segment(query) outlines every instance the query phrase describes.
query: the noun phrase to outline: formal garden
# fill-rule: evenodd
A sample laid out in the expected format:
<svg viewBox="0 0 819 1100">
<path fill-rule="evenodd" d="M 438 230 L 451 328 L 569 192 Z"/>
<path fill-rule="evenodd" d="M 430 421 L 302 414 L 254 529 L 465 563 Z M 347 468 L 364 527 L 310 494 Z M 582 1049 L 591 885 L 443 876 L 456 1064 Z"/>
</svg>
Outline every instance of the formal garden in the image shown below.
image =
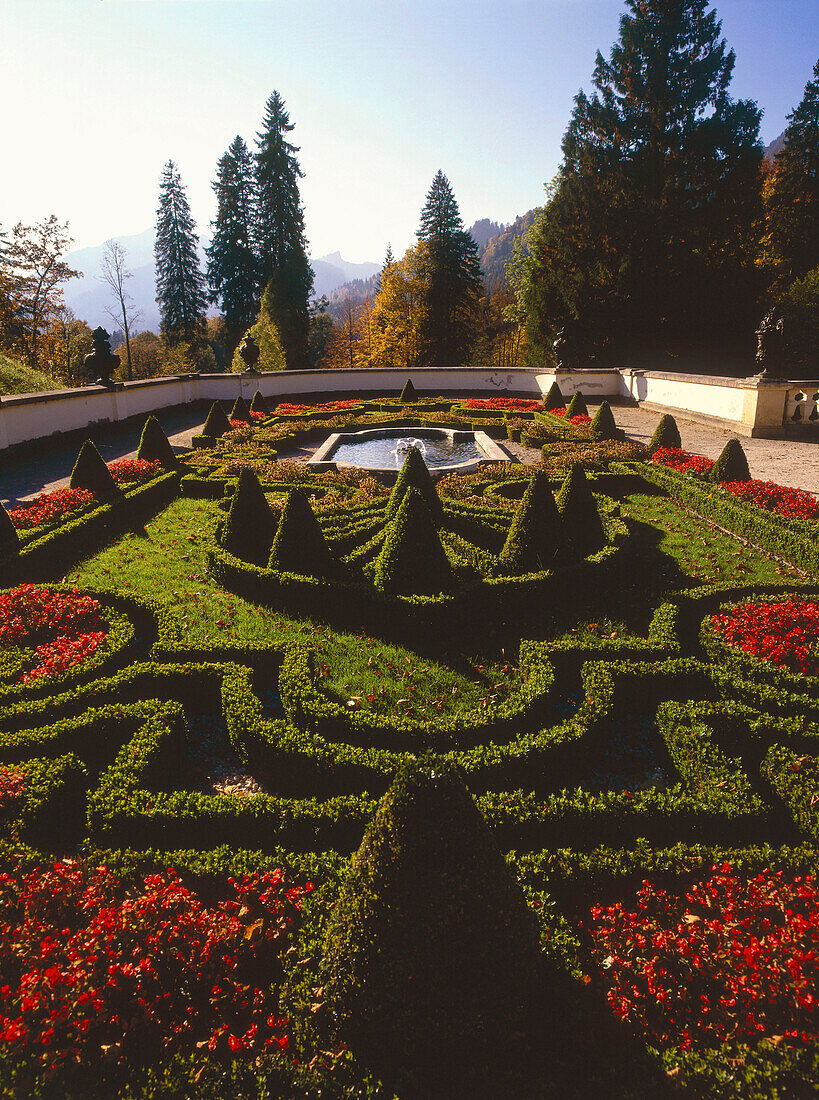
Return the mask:
<svg viewBox="0 0 819 1100">
<path fill-rule="evenodd" d="M 69 486 L 0 514 L 0 1038 L 3 1096 L 420 1097 L 809 1097 L 817 1088 L 819 748 L 819 503 L 809 494 L 755 479 L 735 439 L 715 463 L 682 450 L 675 421 L 663 416 L 648 447 L 623 437 L 605 401 L 592 418 L 580 394 L 567 404 L 555 388 L 542 400 L 417 395 L 410 386 L 397 398 L 214 405 L 190 453 L 177 457 L 155 418 L 147 419 L 137 458 L 106 465 L 90 441 L 81 447 Z M 282 458 L 319 447 L 331 433 L 374 429 L 470 431 L 525 448 L 540 461 L 488 463 L 435 478 L 413 445 L 388 477 L 385 472 Z"/>
</svg>

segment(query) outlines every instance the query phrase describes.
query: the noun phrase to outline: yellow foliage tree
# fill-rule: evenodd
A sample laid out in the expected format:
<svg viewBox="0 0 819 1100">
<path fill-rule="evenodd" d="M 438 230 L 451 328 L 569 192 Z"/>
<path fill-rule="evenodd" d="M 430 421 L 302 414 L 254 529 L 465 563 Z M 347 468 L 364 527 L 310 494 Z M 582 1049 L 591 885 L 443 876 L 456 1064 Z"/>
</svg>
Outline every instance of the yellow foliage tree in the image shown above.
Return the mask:
<svg viewBox="0 0 819 1100">
<path fill-rule="evenodd" d="M 382 273 L 381 286 L 368 319 L 368 337 L 371 346 L 370 365 L 378 367 L 417 367 L 425 363 L 424 327 L 428 313 L 426 305 L 430 271 L 428 244 L 420 240 L 417 245 L 407 251 L 402 259 L 389 265 Z"/>
</svg>

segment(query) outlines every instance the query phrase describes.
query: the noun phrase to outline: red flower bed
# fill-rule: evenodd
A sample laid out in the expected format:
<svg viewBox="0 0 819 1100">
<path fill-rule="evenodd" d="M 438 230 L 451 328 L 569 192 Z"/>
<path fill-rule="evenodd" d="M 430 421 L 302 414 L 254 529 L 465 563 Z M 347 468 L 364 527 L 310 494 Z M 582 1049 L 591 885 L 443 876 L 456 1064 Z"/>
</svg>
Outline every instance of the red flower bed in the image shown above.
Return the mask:
<svg viewBox="0 0 819 1100">
<path fill-rule="evenodd" d="M 282 403 L 278 404 L 275 411 L 279 414 L 296 414 L 329 411 L 335 411 L 348 409 L 359 406 L 362 403 L 358 400 L 339 400 L 314 405 L 306 404 Z"/>
<path fill-rule="evenodd" d="M 115 482 L 121 484 L 134 482 L 139 483 L 145 482 L 158 475 L 162 469 L 162 463 L 158 460 L 142 460 L 125 458 L 109 464 L 108 468 Z"/>
<path fill-rule="evenodd" d="M 550 414 L 554 416 L 565 417 L 566 411 L 566 407 L 560 407 L 554 409 L 548 410 Z"/>
<path fill-rule="evenodd" d="M 767 661 L 802 675 L 819 675 L 819 604 L 811 601 L 794 600 L 782 602 L 747 603 L 726 613 L 712 616 L 711 623 L 718 635 L 728 644 L 737 647 L 759 659 Z"/>
<path fill-rule="evenodd" d="M 9 510 L 9 515 L 16 529 L 34 528 L 47 524 L 57 523 L 70 513 L 86 507 L 94 503 L 94 495 L 90 490 L 80 489 L 62 488 L 39 496 L 31 502 Z"/>
<path fill-rule="evenodd" d="M 621 904 L 591 907 L 591 935 L 602 954 L 609 1001 L 617 1016 L 640 1024 L 653 1044 L 688 1047 L 779 1036 L 793 1044 L 816 1039 L 816 987 L 819 980 L 819 896 L 813 875 L 784 880 L 782 873 L 767 871 L 750 880 L 738 877 L 728 863 L 712 867 L 712 876 L 679 899 L 645 881 L 637 896 L 637 910 L 628 912 Z"/>
<path fill-rule="evenodd" d="M 592 419 L 588 414 L 579 414 L 569 418 L 569 422 L 576 425 L 583 425 L 590 424 Z"/>
<path fill-rule="evenodd" d="M 30 584 L 25 584 L 7 592 L 0 593 L 0 645 L 36 645 L 34 666 L 20 677 L 19 682 L 52 677 L 89 658 L 106 639 L 100 614 L 101 608 L 97 601 L 74 590 L 67 592 L 56 592 Z"/>
<path fill-rule="evenodd" d="M 542 409 L 542 402 L 535 400 L 501 397 L 495 397 L 486 399 L 467 399 L 462 402 L 465 408 L 492 410 L 533 410 Z"/>
<path fill-rule="evenodd" d="M 754 504 L 763 509 L 791 518 L 799 518 L 813 520 L 819 518 L 819 501 L 809 493 L 802 490 L 779 485 L 771 481 L 750 480 L 745 482 L 726 482 L 722 486 L 725 490 L 738 498 Z"/>
<path fill-rule="evenodd" d="M 229 421 L 231 429 L 246 429 L 250 427 L 250 422 L 240 419 L 230 418 Z"/>
<path fill-rule="evenodd" d="M 713 460 L 701 455 L 693 454 L 679 448 L 658 448 L 652 456 L 652 462 L 664 465 L 680 472 L 691 472 L 702 475 L 710 471 L 714 464 Z"/>
<path fill-rule="evenodd" d="M 48 1072 L 67 1062 L 99 1059 L 135 1065 L 180 1052 L 196 1057 L 253 1058 L 266 1049 L 288 1048 L 287 1020 L 280 1018 L 276 985 L 283 977 L 281 959 L 297 924 L 302 899 L 313 886 L 288 886 L 281 871 L 231 882 L 233 897 L 208 907 L 184 885 L 174 871 L 146 876 L 141 884 L 129 890 L 105 867 L 88 870 L 73 861 L 61 861 L 48 869 L 0 874 L 0 1046 L 7 1057 L 32 1057 Z"/>
<path fill-rule="evenodd" d="M 252 419 L 259 421 L 266 419 L 269 415 L 267 413 L 256 411 L 251 410 L 249 414 Z"/>
<path fill-rule="evenodd" d="M 16 814 L 19 808 L 19 803 L 23 796 L 25 787 L 25 778 L 22 772 L 14 768 L 0 768 L 0 823 L 5 822 Z"/>
</svg>

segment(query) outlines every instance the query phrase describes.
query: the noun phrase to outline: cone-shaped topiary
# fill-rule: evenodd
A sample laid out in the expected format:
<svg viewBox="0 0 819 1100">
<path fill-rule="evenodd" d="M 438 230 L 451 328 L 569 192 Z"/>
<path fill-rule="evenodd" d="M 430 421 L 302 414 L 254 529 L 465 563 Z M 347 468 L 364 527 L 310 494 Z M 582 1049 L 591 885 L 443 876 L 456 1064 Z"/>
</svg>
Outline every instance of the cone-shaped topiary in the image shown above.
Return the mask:
<svg viewBox="0 0 819 1100">
<path fill-rule="evenodd" d="M 415 402 L 418 396 L 415 388 L 412 383 L 411 379 L 407 379 L 400 395 L 400 402 L 407 403 Z"/>
<path fill-rule="evenodd" d="M 716 482 L 750 481 L 751 477 L 746 455 L 738 439 L 730 438 L 708 475 L 709 480 Z"/>
<path fill-rule="evenodd" d="M 257 390 L 254 394 L 250 406 L 250 413 L 263 413 L 266 415 L 270 415 L 270 409 L 268 404 L 260 391 Z"/>
<path fill-rule="evenodd" d="M 86 489 L 92 492 L 96 498 L 102 500 L 120 497 L 121 492 L 105 462 L 94 444 L 91 440 L 86 440 L 80 450 L 71 475 L 69 484 L 70 488 Z"/>
<path fill-rule="evenodd" d="M 598 511 L 582 465 L 575 461 L 558 494 L 556 501 L 563 525 L 563 533 L 568 553 L 575 560 L 584 558 L 602 549 L 606 544 L 605 530 Z"/>
<path fill-rule="evenodd" d="M 412 447 L 408 452 L 395 484 L 390 495 L 386 515 L 389 520 L 395 517 L 405 494 L 410 487 L 416 489 L 425 501 L 436 526 L 440 525 L 443 515 L 443 508 L 428 469 L 418 448 Z"/>
<path fill-rule="evenodd" d="M 376 587 L 386 592 L 397 595 L 434 595 L 451 588 L 453 584 L 452 570 L 429 510 L 421 494 L 413 487 L 409 487 L 405 493 L 395 517 L 388 528 L 383 546 L 376 562 L 374 581 Z"/>
<path fill-rule="evenodd" d="M 455 767 L 447 761 L 433 760 L 405 764 L 371 818 L 328 930 L 320 972 L 333 1031 L 388 1086 L 386 1094 L 410 1098 L 521 1095 L 495 1087 L 519 1066 L 526 1041 L 521 1036 L 540 1032 L 536 1002 L 542 972 L 537 924 L 491 832 Z"/>
<path fill-rule="evenodd" d="M 662 448 L 677 449 L 681 447 L 681 436 L 675 418 L 669 414 L 664 414 L 658 423 L 648 445 L 649 454 L 653 455 L 655 451 Z"/>
<path fill-rule="evenodd" d="M 554 380 L 544 399 L 544 408 L 548 411 L 557 408 L 561 408 L 565 407 L 565 400 L 557 382 Z"/>
<path fill-rule="evenodd" d="M 249 422 L 250 418 L 248 404 L 240 394 L 235 401 L 229 419 L 232 420 L 239 420 Z"/>
<path fill-rule="evenodd" d="M 5 556 L 9 554 L 17 553 L 19 549 L 19 534 L 5 507 L 0 502 L 0 555 Z"/>
<path fill-rule="evenodd" d="M 621 434 L 616 425 L 611 408 L 608 402 L 604 400 L 599 407 L 592 420 L 591 425 L 591 429 L 597 439 L 606 440 L 611 440 L 619 438 Z"/>
<path fill-rule="evenodd" d="M 577 391 L 571 399 L 566 409 L 566 419 L 579 415 L 588 415 L 588 408 L 584 398 L 581 392 Z"/>
<path fill-rule="evenodd" d="M 503 571 L 511 574 L 532 573 L 552 568 L 557 554 L 563 548 L 562 525 L 546 471 L 536 471 L 529 483 L 512 522 L 505 544 L 499 558 Z"/>
<path fill-rule="evenodd" d="M 268 564 L 270 568 L 278 571 L 318 577 L 331 576 L 335 571 L 335 563 L 307 496 L 303 490 L 297 487 L 290 490 L 273 542 Z"/>
<path fill-rule="evenodd" d="M 218 438 L 231 429 L 229 421 L 220 402 L 215 401 L 212 405 L 202 430 L 202 435 Z"/>
<path fill-rule="evenodd" d="M 257 475 L 248 469 L 241 469 L 229 511 L 223 527 L 221 540 L 224 549 L 244 561 L 261 566 L 267 565 L 276 529 L 276 519 L 268 504 Z"/>
<path fill-rule="evenodd" d="M 152 415 L 146 419 L 141 436 L 137 456 L 137 460 L 160 461 L 165 468 L 177 468 L 178 460 L 165 433 L 156 417 Z"/>
</svg>

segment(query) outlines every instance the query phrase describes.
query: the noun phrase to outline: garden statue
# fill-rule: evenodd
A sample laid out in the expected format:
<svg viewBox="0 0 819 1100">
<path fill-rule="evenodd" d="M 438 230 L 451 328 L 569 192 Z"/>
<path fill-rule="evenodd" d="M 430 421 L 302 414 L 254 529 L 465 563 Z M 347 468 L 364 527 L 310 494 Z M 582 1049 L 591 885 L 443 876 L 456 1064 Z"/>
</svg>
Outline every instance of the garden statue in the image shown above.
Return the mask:
<svg viewBox="0 0 819 1100">
<path fill-rule="evenodd" d="M 108 332 L 99 326 L 92 334 L 94 351 L 84 357 L 83 363 L 87 377 L 99 374 L 94 380 L 96 384 L 110 386 L 114 384 L 111 374 L 120 365 L 120 356 L 111 353 Z"/>
<path fill-rule="evenodd" d="M 256 367 L 260 354 L 260 350 L 254 339 L 248 332 L 239 348 L 239 354 L 245 364 L 245 368 L 247 372 L 258 373 Z"/>
<path fill-rule="evenodd" d="M 756 378 L 770 380 L 776 380 L 784 378 L 784 320 L 774 305 L 763 318 L 756 332 L 757 342 L 756 362 L 760 368 Z"/>
</svg>

